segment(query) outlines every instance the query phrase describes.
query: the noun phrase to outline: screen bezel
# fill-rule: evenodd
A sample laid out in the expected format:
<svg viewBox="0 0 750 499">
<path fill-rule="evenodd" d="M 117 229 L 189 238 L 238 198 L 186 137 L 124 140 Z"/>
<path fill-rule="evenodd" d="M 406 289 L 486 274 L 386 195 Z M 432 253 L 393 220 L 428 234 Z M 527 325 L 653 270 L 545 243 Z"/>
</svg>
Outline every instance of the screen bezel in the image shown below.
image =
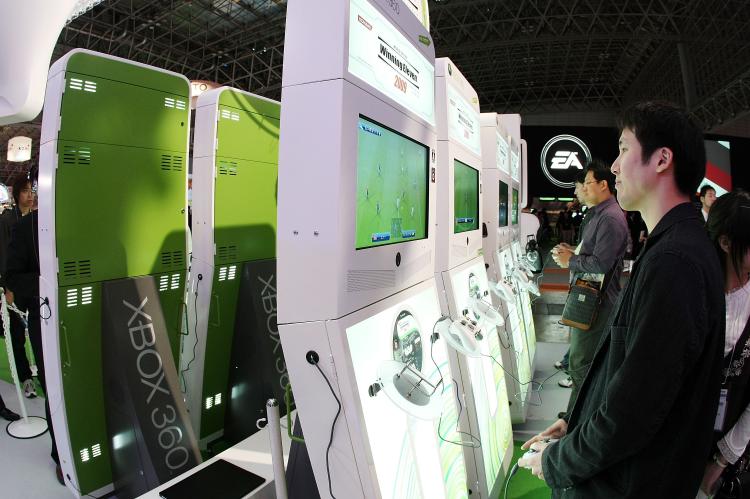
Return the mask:
<svg viewBox="0 0 750 499">
<path fill-rule="evenodd" d="M 454 157 L 453 188 L 454 201 L 452 218 L 453 222 L 453 234 L 462 234 L 480 229 L 480 207 L 479 176 L 479 170 L 464 162 Z M 458 164 L 469 169 L 475 174 L 475 187 L 477 203 L 476 204 L 476 216 L 475 225 L 477 226 L 464 230 L 456 231 L 455 203 L 455 192 L 456 172 Z"/>
<path fill-rule="evenodd" d="M 425 152 L 424 173 L 425 194 L 424 211 L 425 215 L 424 236 L 422 237 L 405 240 L 387 242 L 380 244 L 375 244 L 364 246 L 357 246 L 357 217 L 358 213 L 355 208 L 354 221 L 354 245 L 356 251 L 364 250 L 418 241 L 422 241 L 429 238 L 430 218 L 430 195 L 429 191 L 430 177 L 429 173 L 430 147 L 418 141 L 411 138 L 404 134 L 365 115 L 360 113 L 357 119 L 357 127 L 362 119 L 370 123 L 382 128 L 406 140 L 424 148 Z M 355 206 L 358 200 L 358 193 L 356 192 L 358 185 L 358 171 L 355 175 Z M 360 145 L 358 138 L 356 153 L 358 158 Z M 359 138 L 359 131 L 357 135 Z"/>
<path fill-rule="evenodd" d="M 501 228 L 508 227 L 510 220 L 510 205 L 511 199 L 509 199 L 509 191 L 510 185 L 505 182 L 500 178 L 498 181 L 499 192 L 498 193 L 498 227 Z M 501 205 L 503 191 L 505 195 L 504 199 L 505 201 L 505 223 L 502 223 L 502 219 L 500 216 L 500 207 Z"/>
</svg>

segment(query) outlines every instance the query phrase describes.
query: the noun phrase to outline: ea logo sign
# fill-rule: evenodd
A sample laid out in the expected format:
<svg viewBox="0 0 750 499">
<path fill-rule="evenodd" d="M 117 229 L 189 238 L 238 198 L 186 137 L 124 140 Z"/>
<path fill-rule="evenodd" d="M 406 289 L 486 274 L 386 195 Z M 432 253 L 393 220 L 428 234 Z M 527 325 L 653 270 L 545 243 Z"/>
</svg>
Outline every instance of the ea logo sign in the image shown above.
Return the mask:
<svg viewBox="0 0 750 499">
<path fill-rule="evenodd" d="M 591 160 L 591 154 L 585 143 L 577 137 L 568 134 L 555 136 L 546 143 L 541 152 L 540 162 L 544 175 L 555 185 L 562 188 L 573 188 L 575 178 Z"/>
</svg>

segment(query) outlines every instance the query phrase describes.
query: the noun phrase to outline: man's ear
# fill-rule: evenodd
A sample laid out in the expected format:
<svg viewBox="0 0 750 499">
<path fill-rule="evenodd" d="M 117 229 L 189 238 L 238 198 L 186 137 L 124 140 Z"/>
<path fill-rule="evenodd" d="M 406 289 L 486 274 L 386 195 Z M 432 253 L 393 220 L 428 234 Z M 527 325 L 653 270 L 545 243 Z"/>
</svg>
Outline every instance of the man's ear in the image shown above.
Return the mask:
<svg viewBox="0 0 750 499">
<path fill-rule="evenodd" d="M 673 161 L 674 157 L 673 153 L 671 149 L 667 147 L 662 147 L 653 152 L 656 157 L 657 173 L 665 171 L 673 165 Z"/>
</svg>

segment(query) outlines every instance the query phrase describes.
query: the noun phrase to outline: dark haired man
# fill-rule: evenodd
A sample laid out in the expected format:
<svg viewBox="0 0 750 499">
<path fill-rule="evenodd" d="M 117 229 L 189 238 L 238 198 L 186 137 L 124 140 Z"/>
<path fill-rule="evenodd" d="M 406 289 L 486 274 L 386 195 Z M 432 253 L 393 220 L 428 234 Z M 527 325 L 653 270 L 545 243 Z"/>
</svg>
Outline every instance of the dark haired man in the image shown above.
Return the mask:
<svg viewBox="0 0 750 499">
<path fill-rule="evenodd" d="M 22 218 L 31 212 L 34 204 L 34 194 L 31 181 L 26 175 L 16 178 L 12 185 L 12 194 L 14 201 L 14 206 L 10 209 L 5 210 L 0 216 L 0 287 L 6 287 L 5 278 L 7 263 L 7 257 L 12 233 L 16 225 Z M 10 311 L 10 328 L 17 375 L 25 395 L 28 398 L 36 397 L 36 390 L 25 346 L 26 342 L 25 327 L 23 321 L 18 315 Z"/>
<path fill-rule="evenodd" d="M 561 419 L 523 445 L 537 449 L 537 453 L 518 462 L 549 483 L 555 497 L 578 498 L 695 498 L 713 442 L 713 427 L 719 401 L 725 317 L 721 267 L 702 220 L 689 201 L 705 174 L 705 152 L 702 133 L 683 110 L 666 103 L 640 103 L 626 110 L 620 120 L 619 155 L 612 166 L 621 207 L 642 213 L 650 234 L 628 282 L 610 316 L 608 326 L 567 421 Z M 559 438 L 559 442 L 544 442 L 550 438 Z"/>
<path fill-rule="evenodd" d="M 709 214 L 710 209 L 716 199 L 716 192 L 714 188 L 710 185 L 706 184 L 701 187 L 699 195 L 701 204 L 701 211 L 705 221 L 707 221 Z"/>
<path fill-rule="evenodd" d="M 621 289 L 619 278 L 622 268 L 622 260 L 627 247 L 628 230 L 624 215 L 614 196 L 614 175 L 603 163 L 595 162 L 587 167 L 583 184 L 579 192 L 581 199 L 588 207 L 586 225 L 583 231 L 580 244 L 576 247 L 564 244 L 557 245 L 552 251 L 553 260 L 561 267 L 570 269 L 570 280 L 572 285 L 579 279 L 601 283 L 603 296 L 595 321 L 587 331 L 570 327 L 570 349 L 568 373 L 572 382 L 572 391 L 568 406 L 568 412 L 572 407 L 591 363 L 611 310 Z"/>
</svg>

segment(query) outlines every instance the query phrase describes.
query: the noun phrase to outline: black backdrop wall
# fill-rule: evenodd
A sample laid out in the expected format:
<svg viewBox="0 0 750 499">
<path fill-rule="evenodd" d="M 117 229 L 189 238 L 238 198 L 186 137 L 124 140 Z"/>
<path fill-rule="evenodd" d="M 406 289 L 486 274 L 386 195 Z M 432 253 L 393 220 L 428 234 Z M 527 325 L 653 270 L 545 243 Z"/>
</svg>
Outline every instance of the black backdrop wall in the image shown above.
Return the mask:
<svg viewBox="0 0 750 499">
<path fill-rule="evenodd" d="M 583 141 L 588 147 L 593 157 L 610 164 L 615 160 L 618 154 L 618 143 L 619 133 L 616 128 L 588 127 L 565 127 L 521 126 L 521 136 L 527 141 L 528 179 L 528 194 L 529 200 L 535 197 L 573 197 L 573 190 L 560 188 L 554 185 L 543 173 L 540 161 L 540 155 L 545 143 L 557 135 L 566 134 L 574 135 Z M 750 139 L 707 134 L 705 138 L 709 140 L 728 140 L 730 144 L 730 159 L 732 167 L 733 188 L 742 188 L 750 191 Z"/>
</svg>

